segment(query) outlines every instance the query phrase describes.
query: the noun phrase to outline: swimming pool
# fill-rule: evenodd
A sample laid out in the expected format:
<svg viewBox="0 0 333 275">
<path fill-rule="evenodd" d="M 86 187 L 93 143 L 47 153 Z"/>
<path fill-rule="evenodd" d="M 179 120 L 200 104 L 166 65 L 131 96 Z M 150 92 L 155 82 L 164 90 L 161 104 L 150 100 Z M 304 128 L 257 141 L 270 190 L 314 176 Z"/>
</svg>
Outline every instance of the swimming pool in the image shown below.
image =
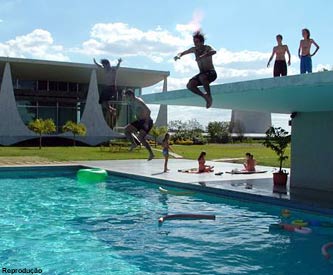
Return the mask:
<svg viewBox="0 0 333 275">
<path fill-rule="evenodd" d="M 333 265 L 322 256 L 320 250 L 323 244 L 333 240 L 333 228 L 314 227 L 312 233 L 307 235 L 275 229 L 270 229 L 270 225 L 281 221 L 281 207 L 255 203 L 249 203 L 201 194 L 190 196 L 180 196 L 164 195 L 158 191 L 158 185 L 121 177 L 110 176 L 106 182 L 95 184 L 78 184 L 75 176 L 76 168 L 26 171 L 21 169 L 16 170 L 0 171 L 0 184 L 2 192 L 0 203 L 0 248 L 0 256 L 1 268 L 39 268 L 46 274 L 215 274 L 332 274 Z M 168 220 L 159 226 L 158 219 L 164 214 L 195 213 L 216 215 L 216 220 Z M 293 219 L 333 221 L 328 217 L 291 210 Z"/>
</svg>

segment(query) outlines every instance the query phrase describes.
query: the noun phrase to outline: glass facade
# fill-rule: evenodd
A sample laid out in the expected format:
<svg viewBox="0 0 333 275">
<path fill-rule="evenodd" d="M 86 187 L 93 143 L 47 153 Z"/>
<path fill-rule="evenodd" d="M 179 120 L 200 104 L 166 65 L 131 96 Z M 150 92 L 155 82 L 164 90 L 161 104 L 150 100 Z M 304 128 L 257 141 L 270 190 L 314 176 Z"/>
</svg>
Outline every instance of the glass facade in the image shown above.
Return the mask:
<svg viewBox="0 0 333 275">
<path fill-rule="evenodd" d="M 48 119 L 52 119 L 56 125 L 57 133 L 62 133 L 62 126 L 68 121 L 80 122 L 81 117 L 84 109 L 87 91 L 88 91 L 88 84 L 84 83 L 73 83 L 42 80 L 27 80 L 15 79 L 13 82 L 14 92 L 19 113 L 23 121 L 27 125 L 31 121 L 37 118 Z"/>
<path fill-rule="evenodd" d="M 57 133 L 62 133 L 62 127 L 66 122 L 70 120 L 70 121 L 79 122 L 78 116 L 80 118 L 82 114 L 81 114 L 79 106 L 76 104 L 66 104 L 66 106 L 63 104 L 59 104 L 58 102 L 54 103 L 37 102 L 29 101 L 23 101 L 19 100 L 17 103 L 18 110 L 24 123 L 28 126 L 29 122 L 37 118 L 48 119 L 52 119 L 56 125 L 57 129 Z"/>
<path fill-rule="evenodd" d="M 84 110 L 89 83 L 81 83 L 63 82 L 43 80 L 25 80 L 15 79 L 13 82 L 14 92 L 19 113 L 23 121 L 27 125 L 31 121 L 37 118 L 48 119 L 52 119 L 56 125 L 58 134 L 62 132 L 62 126 L 68 121 L 80 122 Z M 107 101 L 107 104 L 100 104 L 106 122 L 110 128 L 117 132 L 123 132 L 125 126 L 132 121 L 132 115 L 128 106 L 123 97 L 123 92 L 129 87 L 119 87 L 111 96 L 111 100 Z M 140 95 L 141 89 L 137 88 L 133 88 L 136 95 Z M 106 87 L 99 85 L 98 89 L 100 93 Z M 113 108 L 111 112 L 109 106 Z"/>
<path fill-rule="evenodd" d="M 129 88 L 133 89 L 137 96 L 140 94 L 141 90 L 140 88 L 124 87 L 118 86 L 117 91 L 110 91 L 110 95 L 111 100 L 105 101 L 101 104 L 104 117 L 106 122 L 110 128 L 117 132 L 123 132 L 125 126 L 129 123 L 133 121 L 133 116 L 127 102 L 125 100 L 124 96 L 124 92 Z M 98 88 L 100 93 L 106 88 L 100 84 Z"/>
</svg>

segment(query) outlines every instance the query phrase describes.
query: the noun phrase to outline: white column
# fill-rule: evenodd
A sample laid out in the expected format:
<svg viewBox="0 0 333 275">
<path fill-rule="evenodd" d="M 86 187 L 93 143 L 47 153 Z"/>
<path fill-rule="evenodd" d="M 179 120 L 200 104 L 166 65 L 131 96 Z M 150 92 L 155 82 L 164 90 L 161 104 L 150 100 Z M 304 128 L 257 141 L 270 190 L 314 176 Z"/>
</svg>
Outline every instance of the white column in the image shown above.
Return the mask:
<svg viewBox="0 0 333 275">
<path fill-rule="evenodd" d="M 332 175 L 333 159 L 333 148 L 332 144 L 333 138 L 333 112 L 309 112 L 307 113 L 297 113 L 292 122 L 292 126 L 291 161 L 291 187 L 295 188 L 321 190 L 325 192 L 333 192 L 333 179 Z M 311 195 L 310 191 L 307 196 Z"/>
<path fill-rule="evenodd" d="M 271 119 L 271 115 L 270 113 L 258 112 L 248 111 L 232 110 L 231 121 L 231 123 L 239 124 L 243 127 L 244 133 L 257 133 L 264 134 L 268 128 L 272 125 Z"/>
<path fill-rule="evenodd" d="M 168 112 L 167 105 L 163 105 L 165 104 L 161 105 L 160 106 L 157 118 L 156 117 L 155 125 L 159 127 L 162 126 L 167 126 L 168 124 Z M 167 77 L 165 76 L 164 78 L 162 92 L 167 92 Z"/>
</svg>

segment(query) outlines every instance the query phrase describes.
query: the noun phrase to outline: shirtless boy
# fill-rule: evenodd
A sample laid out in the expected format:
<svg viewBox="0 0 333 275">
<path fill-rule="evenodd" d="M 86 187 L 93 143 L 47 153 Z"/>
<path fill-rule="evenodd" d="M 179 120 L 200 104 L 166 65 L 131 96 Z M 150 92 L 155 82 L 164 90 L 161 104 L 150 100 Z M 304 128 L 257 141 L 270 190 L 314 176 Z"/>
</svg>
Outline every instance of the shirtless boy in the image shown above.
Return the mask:
<svg viewBox="0 0 333 275">
<path fill-rule="evenodd" d="M 116 83 L 118 70 L 122 61 L 121 57 L 119 60 L 118 58 L 118 64 L 115 66 L 111 67 L 109 60 L 105 59 L 101 59 L 101 64 L 97 63 L 95 59 L 93 59 L 94 63 L 100 68 L 104 70 L 104 73 L 106 86 L 102 91 L 100 97 L 99 102 L 102 106 L 104 115 L 106 118 L 110 117 L 108 124 L 112 129 L 115 124 L 116 109 L 112 106 L 112 101 L 116 100 L 117 91 L 117 87 Z"/>
<path fill-rule="evenodd" d="M 307 29 L 303 29 L 302 32 L 303 39 L 300 41 L 300 45 L 298 51 L 298 55 L 301 60 L 300 67 L 300 73 L 303 74 L 307 72 L 312 74 L 312 61 L 311 57 L 315 55 L 319 49 L 319 45 L 312 39 L 310 37 L 310 31 Z M 316 48 L 315 50 L 312 55 L 310 52 L 312 43 Z"/>
<path fill-rule="evenodd" d="M 287 64 L 285 59 L 285 55 L 287 52 L 288 56 L 288 64 L 290 67 L 290 60 L 291 56 L 287 45 L 283 45 L 282 42 L 283 38 L 281 34 L 276 35 L 277 44 L 278 45 L 273 48 L 272 54 L 267 64 L 268 68 L 275 54 L 276 56 L 274 66 L 273 75 L 274 77 L 285 76 L 287 75 Z"/>
<path fill-rule="evenodd" d="M 182 56 L 187 54 L 194 53 L 196 58 L 197 63 L 200 71 L 201 72 L 188 81 L 187 87 L 190 91 L 204 98 L 206 102 L 206 108 L 210 108 L 212 104 L 212 100 L 210 88 L 210 83 L 216 80 L 217 76 L 212 60 L 212 55 L 216 54 L 216 51 L 212 49 L 209 45 L 204 44 L 205 40 L 204 35 L 199 31 L 193 34 L 193 41 L 195 46 L 185 51 L 178 54 L 174 59 L 176 61 L 182 57 Z M 198 86 L 203 86 L 206 92 L 206 93 L 201 92 Z"/>
<path fill-rule="evenodd" d="M 151 160 L 155 157 L 149 144 L 145 138 L 151 129 L 153 125 L 153 121 L 150 116 L 151 112 L 150 110 L 141 98 L 136 97 L 133 90 L 129 89 L 125 93 L 126 99 L 129 104 L 129 106 L 133 112 L 136 120 L 132 122 L 125 127 L 125 134 L 128 140 L 131 141 L 131 146 L 130 150 L 132 151 L 137 145 L 135 140 L 133 137 L 133 133 L 137 138 L 145 147 L 148 150 L 149 154 L 148 160 Z"/>
</svg>

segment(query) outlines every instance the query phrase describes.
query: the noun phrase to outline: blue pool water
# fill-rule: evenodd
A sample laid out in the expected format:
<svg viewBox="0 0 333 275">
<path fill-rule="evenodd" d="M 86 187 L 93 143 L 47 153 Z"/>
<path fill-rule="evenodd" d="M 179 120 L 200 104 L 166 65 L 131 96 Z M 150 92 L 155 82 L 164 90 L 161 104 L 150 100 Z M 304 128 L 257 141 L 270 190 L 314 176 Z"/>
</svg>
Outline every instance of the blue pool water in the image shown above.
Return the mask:
<svg viewBox="0 0 333 275">
<path fill-rule="evenodd" d="M 0 201 L 0 258 L 1 268 L 40 268 L 46 274 L 210 274 L 333 274 L 333 264 L 325 259 L 321 254 L 321 246 L 325 243 L 333 241 L 333 228 L 314 227 L 311 234 L 305 235 L 279 230 L 269 229 L 270 225 L 281 221 L 280 207 L 263 204 L 255 204 L 200 194 L 192 196 L 176 196 L 159 194 L 158 185 L 120 177 L 110 176 L 106 182 L 95 184 L 80 184 L 76 181 L 75 170 L 63 170 L 61 171 L 18 171 L 0 172 L 0 187 L 2 191 Z M 167 220 L 159 227 L 158 218 L 164 214 L 195 213 L 216 215 L 216 220 Z M 292 219 L 333 221 L 328 217 L 292 210 Z"/>
</svg>

